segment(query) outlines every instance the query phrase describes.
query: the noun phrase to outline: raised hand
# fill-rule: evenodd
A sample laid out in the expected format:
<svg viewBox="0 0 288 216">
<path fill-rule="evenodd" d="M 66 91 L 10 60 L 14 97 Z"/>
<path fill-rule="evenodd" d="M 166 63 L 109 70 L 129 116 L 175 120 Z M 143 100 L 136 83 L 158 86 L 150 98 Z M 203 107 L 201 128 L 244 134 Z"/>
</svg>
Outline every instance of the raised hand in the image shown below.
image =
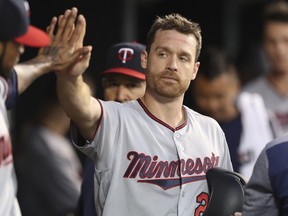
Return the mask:
<svg viewBox="0 0 288 216">
<path fill-rule="evenodd" d="M 74 7 L 65 11 L 64 15 L 60 15 L 57 20 L 57 17 L 53 17 L 47 31 L 51 38 L 51 42 L 50 46 L 40 49 L 38 56 L 42 57 L 44 61 L 50 62 L 50 69 L 56 72 L 67 73 L 70 75 L 75 76 L 82 74 L 86 70 L 89 65 L 89 63 L 92 47 L 90 46 L 83 47 L 83 42 L 86 31 L 86 21 L 83 15 L 79 15 L 77 18 L 78 9 Z M 58 29 L 54 35 L 55 28 L 58 23 Z"/>
</svg>

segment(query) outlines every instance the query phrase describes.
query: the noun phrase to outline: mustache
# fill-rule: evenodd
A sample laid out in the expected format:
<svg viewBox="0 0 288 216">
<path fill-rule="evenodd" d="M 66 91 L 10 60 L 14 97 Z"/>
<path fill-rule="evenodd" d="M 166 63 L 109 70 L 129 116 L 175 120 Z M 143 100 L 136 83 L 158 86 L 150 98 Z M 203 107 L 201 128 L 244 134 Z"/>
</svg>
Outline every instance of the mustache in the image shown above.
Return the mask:
<svg viewBox="0 0 288 216">
<path fill-rule="evenodd" d="M 177 73 L 165 70 L 166 71 L 161 72 L 159 75 L 159 77 L 164 78 L 168 78 L 173 79 L 177 81 L 181 80 L 180 79 L 179 75 Z"/>
</svg>

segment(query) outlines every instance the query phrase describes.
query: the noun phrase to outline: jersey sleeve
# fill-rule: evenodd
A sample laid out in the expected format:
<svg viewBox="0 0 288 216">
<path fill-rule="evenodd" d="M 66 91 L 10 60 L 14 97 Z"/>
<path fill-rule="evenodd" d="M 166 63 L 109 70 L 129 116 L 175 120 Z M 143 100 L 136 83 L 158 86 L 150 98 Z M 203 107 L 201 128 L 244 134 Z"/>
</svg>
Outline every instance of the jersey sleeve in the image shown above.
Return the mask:
<svg viewBox="0 0 288 216">
<path fill-rule="evenodd" d="M 252 175 L 249 181 L 246 186 L 245 193 L 245 197 L 243 209 L 242 216 L 252 216 L 259 215 L 264 216 L 279 215 L 272 189 L 271 184 L 269 177 L 269 173 L 268 160 L 266 152 L 267 148 L 265 148 L 261 153 L 258 158 L 255 164 Z"/>
<path fill-rule="evenodd" d="M 107 101 L 103 101 L 99 100 L 101 106 L 102 112 L 101 116 L 99 120 L 97 128 L 95 132 L 94 139 L 90 141 L 84 139 L 81 135 L 78 129 L 75 124 L 71 120 L 70 127 L 70 137 L 73 144 L 81 151 L 86 155 L 92 159 L 96 157 L 96 151 L 98 155 L 99 154 L 103 153 L 104 150 L 111 141 L 116 133 L 118 126 L 118 117 L 119 115 L 118 108 L 115 102 Z M 108 132 L 111 136 L 106 136 Z M 106 145 L 104 149 L 103 147 L 104 143 Z"/>
<path fill-rule="evenodd" d="M 10 74 L 10 76 L 7 81 L 8 81 L 8 92 L 7 97 L 5 103 L 7 109 L 13 109 L 17 100 L 18 94 L 18 85 L 17 74 L 15 70 L 13 68 Z"/>
<path fill-rule="evenodd" d="M 288 183 L 287 185 L 288 179 L 288 165 L 287 161 L 288 149 L 288 141 L 284 139 L 284 141 L 268 149 L 267 150 L 266 152 L 268 160 L 268 164 L 269 170 L 268 168 L 269 177 L 274 196 L 276 201 L 279 205 L 278 206 L 280 213 L 284 215 L 288 215 Z"/>
</svg>

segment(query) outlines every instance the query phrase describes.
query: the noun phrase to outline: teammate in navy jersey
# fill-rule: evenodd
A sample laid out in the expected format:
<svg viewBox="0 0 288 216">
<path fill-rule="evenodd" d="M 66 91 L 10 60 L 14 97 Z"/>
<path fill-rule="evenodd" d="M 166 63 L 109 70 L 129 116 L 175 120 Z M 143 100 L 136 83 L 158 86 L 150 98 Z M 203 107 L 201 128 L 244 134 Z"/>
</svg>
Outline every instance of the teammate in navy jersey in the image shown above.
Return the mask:
<svg viewBox="0 0 288 216">
<path fill-rule="evenodd" d="M 287 161 L 288 149 L 288 137 L 287 135 L 281 138 L 278 138 L 268 143 L 258 158 L 254 168 L 253 173 L 251 178 L 246 186 L 245 197 L 245 202 L 243 208 L 242 216 L 255 216 L 259 215 L 264 216 L 281 216 L 288 215 L 288 188 L 287 184 L 288 180 L 288 165 Z"/>
</svg>

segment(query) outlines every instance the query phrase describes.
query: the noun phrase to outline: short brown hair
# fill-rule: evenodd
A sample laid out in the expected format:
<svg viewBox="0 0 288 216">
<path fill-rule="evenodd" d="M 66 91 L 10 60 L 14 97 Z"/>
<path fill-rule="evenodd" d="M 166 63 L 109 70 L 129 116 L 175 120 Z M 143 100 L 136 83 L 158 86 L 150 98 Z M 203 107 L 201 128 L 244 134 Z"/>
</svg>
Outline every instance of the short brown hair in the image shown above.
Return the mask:
<svg viewBox="0 0 288 216">
<path fill-rule="evenodd" d="M 269 3 L 264 7 L 263 14 L 263 18 L 262 16 L 263 21 L 262 26 L 262 33 L 264 33 L 265 27 L 268 23 L 272 22 L 276 22 L 287 23 L 288 25 L 288 3 L 282 0 L 278 0 Z"/>
<path fill-rule="evenodd" d="M 200 54 L 202 43 L 201 29 L 198 23 L 193 22 L 184 17 L 179 14 L 175 13 L 177 14 L 172 14 L 166 15 L 162 17 L 157 16 L 157 17 L 151 27 L 147 35 L 147 38 L 146 49 L 149 54 L 149 52 L 152 44 L 155 38 L 155 35 L 158 30 L 175 30 L 183 34 L 188 35 L 193 35 L 195 38 L 197 42 L 196 51 L 196 60 L 197 60 Z"/>
</svg>

